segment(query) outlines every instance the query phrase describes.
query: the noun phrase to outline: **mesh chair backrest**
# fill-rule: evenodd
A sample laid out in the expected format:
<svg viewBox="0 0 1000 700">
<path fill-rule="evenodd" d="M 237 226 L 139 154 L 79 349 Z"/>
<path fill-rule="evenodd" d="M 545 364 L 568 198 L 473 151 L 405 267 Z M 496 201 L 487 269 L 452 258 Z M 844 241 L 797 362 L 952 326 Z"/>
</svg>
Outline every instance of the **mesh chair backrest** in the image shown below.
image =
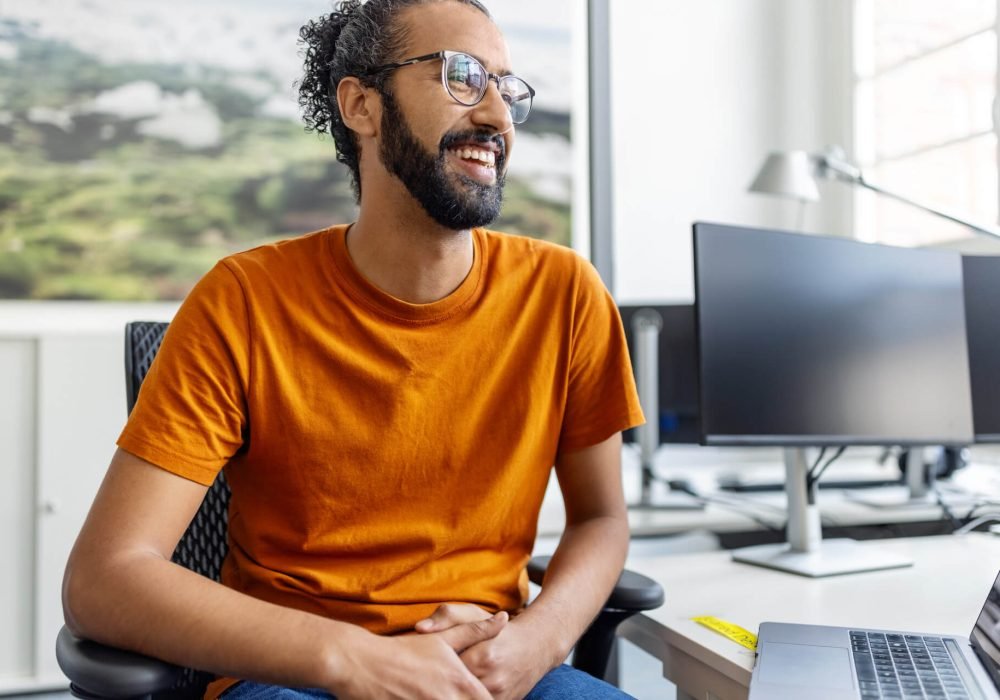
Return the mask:
<svg viewBox="0 0 1000 700">
<path fill-rule="evenodd" d="M 200 507 L 173 553 L 172 560 L 193 571 L 216 581 L 220 581 L 222 563 L 228 550 L 227 533 L 230 491 L 222 471 L 209 489 Z M 159 348 L 168 324 L 161 322 L 131 322 L 126 325 L 125 351 L 127 406 L 130 414 L 135 405 L 141 385 Z M 170 697 L 200 697 L 206 684 L 215 676 L 188 669 L 179 683 L 166 695 Z"/>
</svg>

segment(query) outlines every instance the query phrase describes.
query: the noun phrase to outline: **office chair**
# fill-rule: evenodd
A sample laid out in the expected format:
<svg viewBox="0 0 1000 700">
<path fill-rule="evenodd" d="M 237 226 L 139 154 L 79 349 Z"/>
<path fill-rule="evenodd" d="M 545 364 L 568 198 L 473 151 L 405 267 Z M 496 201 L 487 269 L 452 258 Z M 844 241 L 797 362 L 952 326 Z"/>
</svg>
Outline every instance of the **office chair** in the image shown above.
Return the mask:
<svg viewBox="0 0 1000 700">
<path fill-rule="evenodd" d="M 136 700 L 200 698 L 213 675 L 199 670 L 181 668 L 163 661 L 78 638 L 64 626 L 57 636 L 56 651 L 58 663 L 71 682 L 70 691 L 75 697 L 88 700 L 107 698 Z M 624 571 L 605 606 L 575 647 L 572 665 L 597 677 L 616 681 L 616 664 L 610 664 L 617 625 L 634 614 L 659 607 L 665 598 L 662 587 L 653 580 L 630 571 Z M 227 552 L 227 518 L 230 490 L 221 471 L 174 552 L 172 561 L 219 582 L 222 562 Z M 168 324 L 156 322 L 133 322 L 126 325 L 125 352 L 127 404 L 129 413 L 134 406 L 140 386 L 160 345 Z M 541 586 L 550 557 L 535 557 L 528 564 L 529 580 Z"/>
</svg>

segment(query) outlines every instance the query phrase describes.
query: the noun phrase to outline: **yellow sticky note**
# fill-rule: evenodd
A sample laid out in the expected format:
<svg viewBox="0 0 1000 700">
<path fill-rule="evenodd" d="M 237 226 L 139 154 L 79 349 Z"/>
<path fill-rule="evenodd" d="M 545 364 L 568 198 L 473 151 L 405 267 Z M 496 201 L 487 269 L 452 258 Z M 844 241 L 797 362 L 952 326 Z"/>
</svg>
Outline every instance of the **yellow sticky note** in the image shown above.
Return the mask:
<svg viewBox="0 0 1000 700">
<path fill-rule="evenodd" d="M 736 625 L 712 616 L 701 616 L 692 618 L 692 620 L 720 634 L 752 651 L 756 651 L 757 640 L 757 636 L 745 629 Z"/>
</svg>

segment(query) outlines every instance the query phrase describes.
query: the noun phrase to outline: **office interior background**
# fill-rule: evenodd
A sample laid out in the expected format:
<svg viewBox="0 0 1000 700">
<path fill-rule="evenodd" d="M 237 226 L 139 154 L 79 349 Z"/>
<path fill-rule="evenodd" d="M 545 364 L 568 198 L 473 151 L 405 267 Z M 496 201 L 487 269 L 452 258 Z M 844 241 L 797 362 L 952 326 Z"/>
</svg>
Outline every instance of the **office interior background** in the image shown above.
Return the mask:
<svg viewBox="0 0 1000 700">
<path fill-rule="evenodd" d="M 1000 196 L 997 150 L 998 4 L 996 0 L 826 0 L 709 0 L 656 3 L 645 0 L 561 0 L 549 3 L 494 0 L 490 7 L 511 38 L 516 69 L 552 101 L 539 100 L 547 117 L 511 160 L 516 173 L 506 228 L 565 242 L 594 260 L 619 304 L 691 304 L 694 299 L 691 223 L 698 220 L 805 231 L 901 246 L 941 246 L 981 254 L 1000 254 L 1000 242 L 842 182 L 820 182 L 820 201 L 804 205 L 747 191 L 768 152 L 841 146 L 873 182 L 985 224 L 997 224 Z M 111 287 L 57 261 L 37 285 L 26 285 L 17 257 L 47 235 L 63 237 L 55 248 L 70 259 L 81 251 L 71 233 L 73 189 L 58 192 L 64 217 L 57 232 L 23 214 L 40 190 L 27 190 L 22 149 L 30 150 L 41 181 L 84 176 L 91 164 L 86 157 L 45 158 L 42 143 L 26 141 L 26 118 L 60 129 L 72 145 L 71 121 L 85 113 L 60 111 L 40 94 L 38 105 L 18 104 L 32 56 L 18 51 L 19 31 L 35 26 L 47 42 L 61 42 L 76 20 L 90 30 L 95 72 L 119 59 L 98 54 L 103 30 L 86 13 L 124 21 L 118 3 L 0 0 L 0 376 L 0 558 L 6 571 L 0 584 L 0 693 L 15 694 L 66 685 L 52 653 L 62 618 L 59 595 L 63 564 L 110 458 L 125 415 L 121 330 L 126 320 L 168 320 L 187 284 L 230 246 L 248 246 L 275 234 L 264 226 L 240 240 L 212 231 L 189 254 L 155 239 L 138 267 L 162 282 L 155 255 L 167 257 L 188 277 L 163 283 L 153 295 L 140 276 L 123 276 Z M 313 189 L 314 198 L 267 221 L 286 236 L 350 216 L 349 195 L 341 183 Z M 290 159 L 298 181 L 315 183 L 331 172 L 332 143 L 299 138 Z M 280 30 L 292 40 L 275 61 L 295 73 L 294 33 L 300 23 L 330 6 L 324 0 L 281 2 Z M 122 73 L 103 83 L 106 110 L 151 87 Z M 277 176 L 255 194 L 263 212 L 292 197 Z M 204 111 L 198 93 L 164 88 L 152 99 Z M 126 243 L 136 222 L 108 221 L 81 209 Z M 129 19 L 155 24 L 154 3 L 130 3 Z M 733 460 L 732 451 L 704 448 L 696 461 Z M 278 4 L 257 0 L 250 15 L 265 16 Z M 169 142 L 169 126 L 160 124 L 145 134 Z M 139 160 L 156 156 L 136 148 L 115 155 Z M 184 169 L 176 169 L 167 189 L 182 190 Z M 131 48 L 118 38 L 105 48 L 123 55 Z M 193 12 L 194 3 L 176 2 L 170 7 Z M 559 511 L 555 491 L 545 509 Z"/>
</svg>

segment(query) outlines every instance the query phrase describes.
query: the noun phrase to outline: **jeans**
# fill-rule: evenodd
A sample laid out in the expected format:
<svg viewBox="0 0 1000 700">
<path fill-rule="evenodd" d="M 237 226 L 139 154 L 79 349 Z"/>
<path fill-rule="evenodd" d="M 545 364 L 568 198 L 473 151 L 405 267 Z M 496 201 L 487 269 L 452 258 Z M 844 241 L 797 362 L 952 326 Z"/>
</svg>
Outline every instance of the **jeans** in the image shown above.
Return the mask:
<svg viewBox="0 0 1000 700">
<path fill-rule="evenodd" d="M 526 697 L 525 700 L 576 700 L 582 698 L 590 700 L 629 700 L 631 697 L 618 689 L 583 672 L 562 664 L 545 675 Z M 220 700 L 336 700 L 329 693 L 315 689 L 295 689 L 263 684 L 250 681 L 241 681 L 228 689 L 220 696 Z"/>
</svg>

